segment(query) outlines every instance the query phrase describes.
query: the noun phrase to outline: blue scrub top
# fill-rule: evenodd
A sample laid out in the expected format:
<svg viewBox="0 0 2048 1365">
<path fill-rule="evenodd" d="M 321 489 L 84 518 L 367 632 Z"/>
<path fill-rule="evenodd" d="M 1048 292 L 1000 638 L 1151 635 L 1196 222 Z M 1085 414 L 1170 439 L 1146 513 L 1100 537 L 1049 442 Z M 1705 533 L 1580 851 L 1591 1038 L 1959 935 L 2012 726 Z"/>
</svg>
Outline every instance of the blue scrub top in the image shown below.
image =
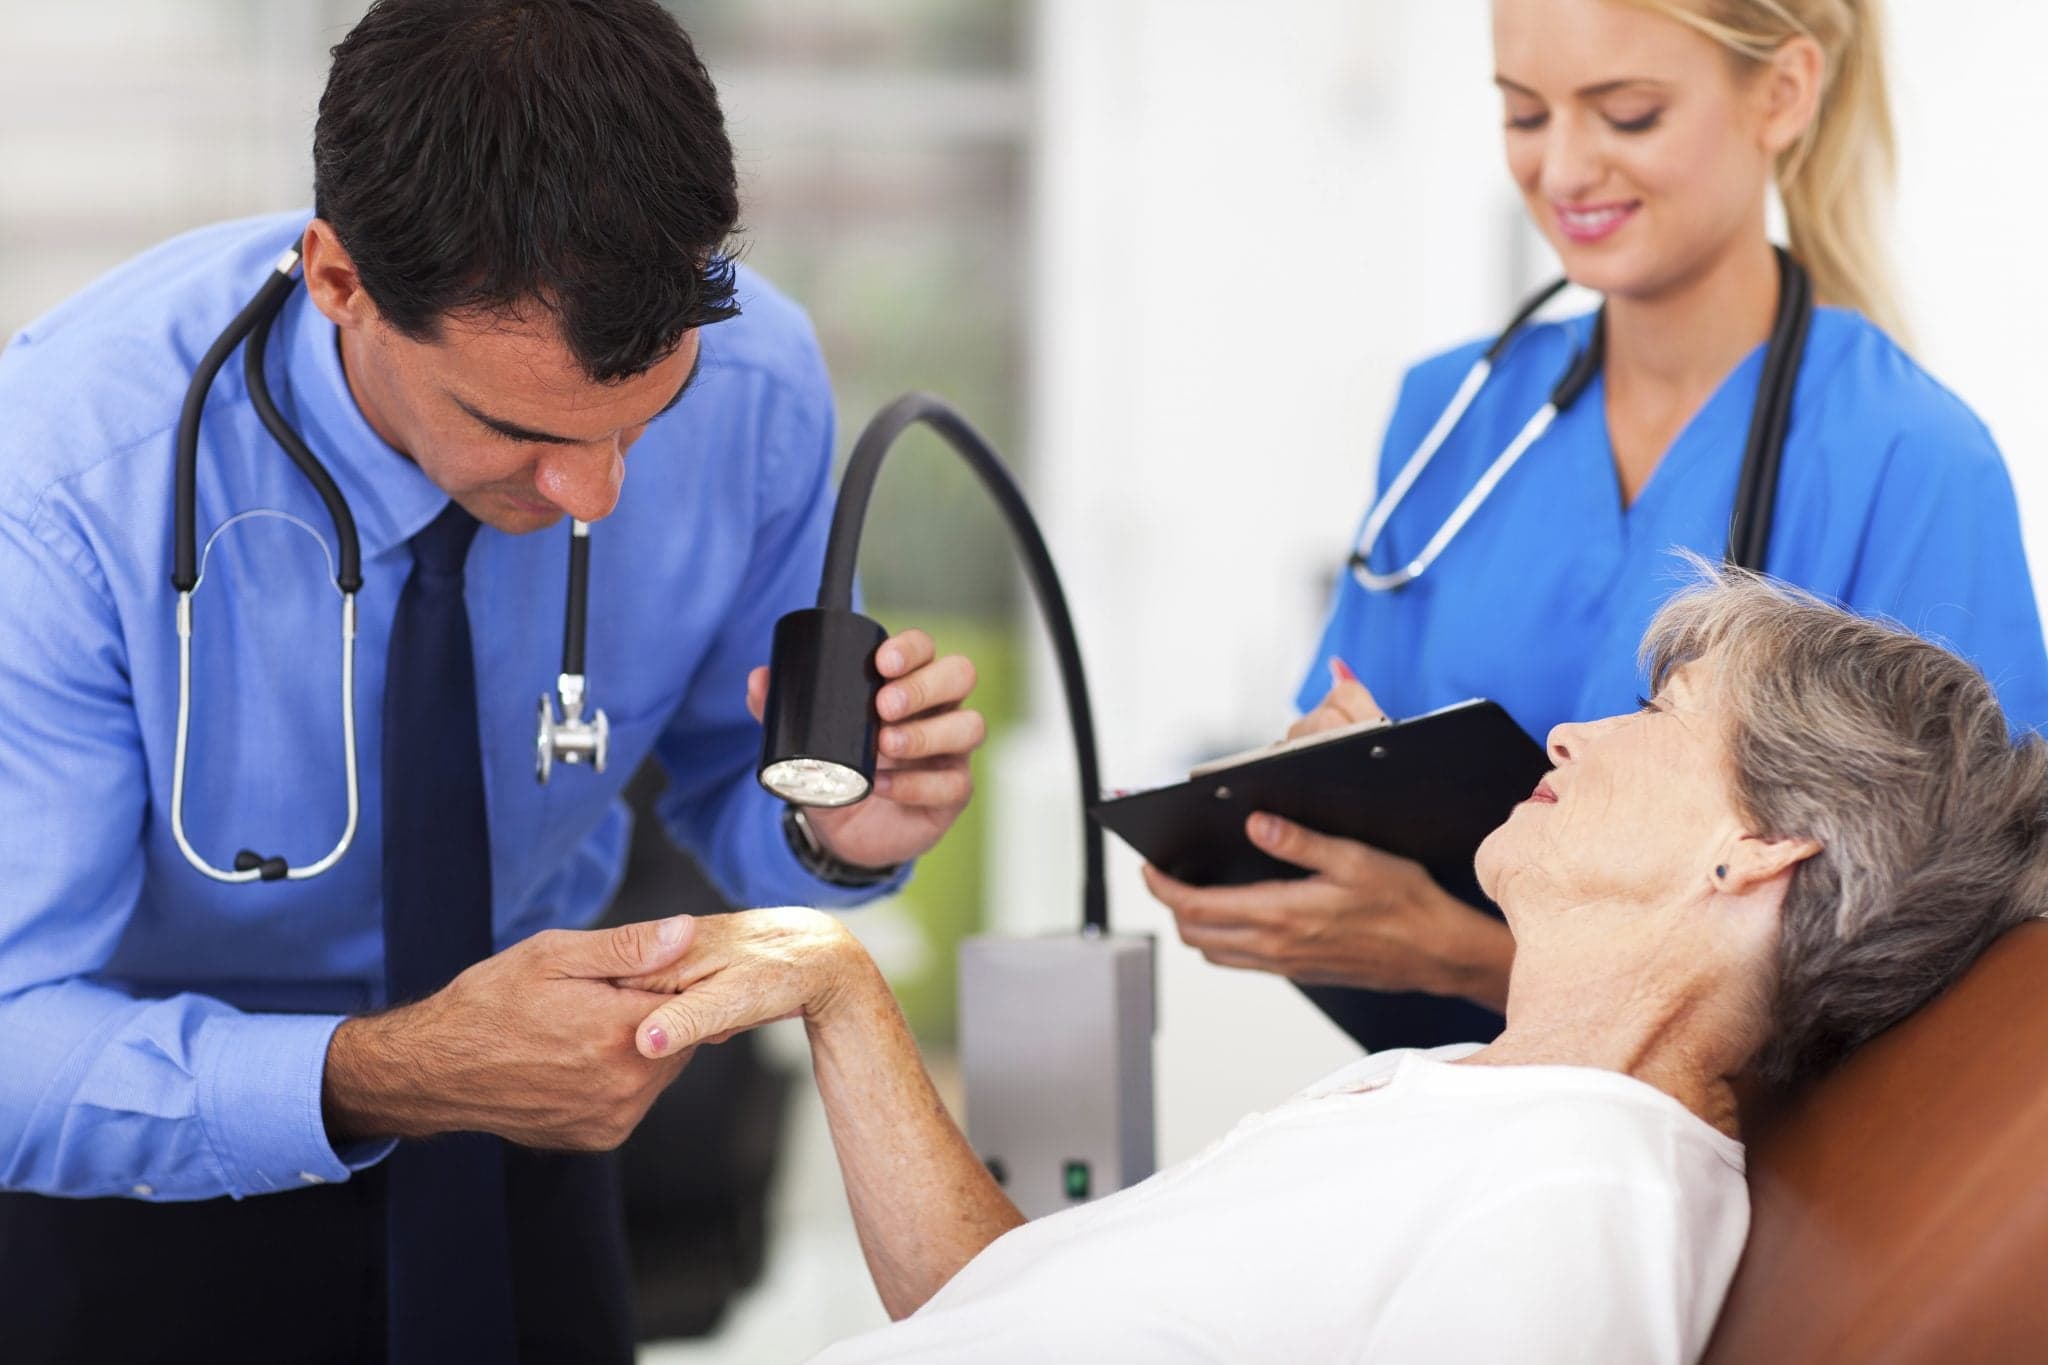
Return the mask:
<svg viewBox="0 0 2048 1365">
<path fill-rule="evenodd" d="M 1297 703 L 1309 710 L 1329 689 L 1328 657 L 1344 658 L 1393 716 L 1413 715 L 1474 696 L 1495 699 L 1539 742 L 1554 725 L 1628 711 L 1646 686 L 1636 648 L 1656 609 L 1688 580 L 1673 546 L 1721 559 L 1763 360 L 1762 346 L 1745 358 L 1676 438 L 1633 504 L 1624 508 L 1606 424 L 1604 377 L 1553 423 L 1421 579 L 1391 593 L 1368 593 L 1345 571 Z M 1824 307 L 1815 314 L 1794 397 L 1766 571 L 1864 614 L 1889 618 L 1958 652 L 1987 674 L 2016 729 L 2048 723 L 2048 666 L 2010 478 L 1985 425 L 1876 327 L 1853 312 Z M 1593 314 L 1528 327 L 1500 360 L 1486 387 L 1394 515 L 1371 559 L 1384 572 L 1410 560 L 1538 408 L 1590 333 Z M 1486 344 L 1478 341 L 1422 362 L 1406 375 L 1381 453 L 1379 490 L 1401 470 Z"/>
</svg>

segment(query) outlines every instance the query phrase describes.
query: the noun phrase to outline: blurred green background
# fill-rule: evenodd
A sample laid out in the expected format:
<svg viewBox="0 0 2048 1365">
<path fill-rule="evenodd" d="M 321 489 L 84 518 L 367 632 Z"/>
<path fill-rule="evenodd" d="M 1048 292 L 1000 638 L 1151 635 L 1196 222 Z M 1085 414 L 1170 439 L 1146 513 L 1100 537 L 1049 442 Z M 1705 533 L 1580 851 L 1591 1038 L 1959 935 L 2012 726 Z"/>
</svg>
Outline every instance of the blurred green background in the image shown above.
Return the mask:
<svg viewBox="0 0 2048 1365">
<path fill-rule="evenodd" d="M 898 900 L 922 937 L 924 950 L 914 971 L 892 973 L 891 982 L 914 1032 L 928 1044 L 952 1041 L 957 1017 L 956 958 L 959 940 L 980 930 L 988 832 L 988 801 L 976 798 L 940 845 L 919 861 L 915 875 Z M 964 653 L 975 660 L 981 680 L 973 703 L 988 718 L 991 746 L 1019 713 L 1017 644 L 1007 624 L 979 615 L 916 613 L 870 604 L 871 614 L 892 628 L 914 624 L 931 632 L 943 652 Z M 975 760 L 978 791 L 982 781 L 983 756 Z"/>
<path fill-rule="evenodd" d="M 816 326 L 837 391 L 841 461 L 868 418 L 901 392 L 927 389 L 954 404 L 990 439 L 1028 488 L 1021 428 L 1027 270 L 1024 216 L 1030 123 L 1025 71 L 1028 6 L 1014 0 L 672 0 L 719 86 L 742 168 L 742 258 L 806 307 Z M 1027 598 L 1007 529 L 972 472 L 927 432 L 909 432 L 892 452 L 876 490 L 862 544 L 861 577 L 869 612 L 893 630 L 915 625 L 931 632 L 942 650 L 971 656 L 981 679 L 972 703 L 988 717 L 992 746 L 1020 710 L 1018 608 Z M 919 1038 L 943 1048 L 954 1038 L 956 944 L 981 926 L 987 828 L 986 786 L 958 824 L 920 866 L 896 904 L 857 912 L 855 926 L 879 923 L 875 945 Z M 902 935 L 906 925 L 920 940 L 917 952 L 887 951 L 882 935 Z"/>
</svg>

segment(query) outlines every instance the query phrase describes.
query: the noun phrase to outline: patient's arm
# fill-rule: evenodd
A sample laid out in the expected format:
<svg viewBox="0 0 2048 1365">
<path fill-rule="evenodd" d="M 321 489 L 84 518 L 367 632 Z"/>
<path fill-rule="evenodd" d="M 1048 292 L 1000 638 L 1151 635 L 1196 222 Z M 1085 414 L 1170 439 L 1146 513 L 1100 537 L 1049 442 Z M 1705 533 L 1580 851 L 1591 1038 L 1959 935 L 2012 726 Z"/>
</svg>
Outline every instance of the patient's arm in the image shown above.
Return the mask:
<svg viewBox="0 0 2048 1365">
<path fill-rule="evenodd" d="M 992 1179 L 940 1102 L 890 989 L 860 944 L 835 919 L 811 910 L 777 909 L 700 918 L 694 947 L 672 970 L 627 983 L 643 989 L 680 992 L 645 1021 L 636 1036 L 641 1052 L 661 1057 L 704 1042 L 715 1042 L 770 1020 L 799 1016 L 805 1018 L 814 1067 L 863 1251 L 884 1306 L 894 1319 L 914 1311 L 995 1238 L 1025 1220 Z"/>
</svg>

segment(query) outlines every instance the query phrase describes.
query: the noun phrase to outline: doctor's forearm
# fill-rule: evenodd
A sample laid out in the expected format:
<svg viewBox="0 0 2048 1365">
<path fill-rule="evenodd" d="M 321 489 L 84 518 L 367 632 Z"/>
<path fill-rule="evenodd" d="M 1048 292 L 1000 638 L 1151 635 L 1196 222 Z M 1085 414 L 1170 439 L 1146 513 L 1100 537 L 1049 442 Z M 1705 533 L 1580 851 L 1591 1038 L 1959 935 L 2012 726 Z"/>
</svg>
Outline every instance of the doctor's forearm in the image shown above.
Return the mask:
<svg viewBox="0 0 2048 1365">
<path fill-rule="evenodd" d="M 322 1089 L 322 1113 L 331 1139 L 338 1144 L 383 1138 L 422 1137 L 454 1129 L 445 1096 L 455 1078 L 431 1045 L 432 1033 L 425 1025 L 423 1005 L 413 1005 L 376 1015 L 345 1020 L 330 1040 Z"/>
<path fill-rule="evenodd" d="M 807 1019 L 817 1085 L 824 1102 L 861 1245 L 878 1291 L 892 1319 L 914 1312 L 985 1246 L 1025 1220 L 996 1184 L 940 1101 L 892 993 L 865 954 L 860 954 L 830 1009 Z"/>
</svg>

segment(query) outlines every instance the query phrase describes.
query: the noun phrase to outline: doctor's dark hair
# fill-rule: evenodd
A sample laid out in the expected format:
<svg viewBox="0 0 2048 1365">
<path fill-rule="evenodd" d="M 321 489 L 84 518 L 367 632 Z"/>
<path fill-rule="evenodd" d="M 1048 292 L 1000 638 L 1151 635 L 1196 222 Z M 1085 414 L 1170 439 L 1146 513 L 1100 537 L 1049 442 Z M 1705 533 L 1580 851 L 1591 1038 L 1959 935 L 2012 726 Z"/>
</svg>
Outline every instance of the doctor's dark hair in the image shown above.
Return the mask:
<svg viewBox="0 0 2048 1365">
<path fill-rule="evenodd" d="M 415 340 L 434 340 L 451 312 L 510 313 L 537 305 L 552 313 L 571 352 L 591 378 L 608 383 L 639 374 L 674 351 L 686 331 L 736 315 L 734 267 L 727 248 L 739 214 L 735 166 L 715 88 L 687 36 L 655 0 L 378 0 L 335 49 L 314 137 L 315 213 L 332 225 L 384 320 Z"/>
<path fill-rule="evenodd" d="M 1753 833 L 1815 840 L 1821 850 L 1795 867 L 1782 905 L 1770 1034 L 1755 1063 L 1764 1078 L 1782 1083 L 1816 1075 L 1944 990 L 2000 933 L 2048 909 L 2048 746 L 2038 734 L 2012 735 L 1995 691 L 1976 667 L 1900 627 L 1855 616 L 1808 595 L 1741 571 L 1711 568 L 1695 561 L 1707 584 L 1670 600 L 1653 621 L 1643 643 L 1651 677 L 1658 689 L 1677 665 L 1697 659 L 1711 664 L 1737 806 Z"/>
</svg>

